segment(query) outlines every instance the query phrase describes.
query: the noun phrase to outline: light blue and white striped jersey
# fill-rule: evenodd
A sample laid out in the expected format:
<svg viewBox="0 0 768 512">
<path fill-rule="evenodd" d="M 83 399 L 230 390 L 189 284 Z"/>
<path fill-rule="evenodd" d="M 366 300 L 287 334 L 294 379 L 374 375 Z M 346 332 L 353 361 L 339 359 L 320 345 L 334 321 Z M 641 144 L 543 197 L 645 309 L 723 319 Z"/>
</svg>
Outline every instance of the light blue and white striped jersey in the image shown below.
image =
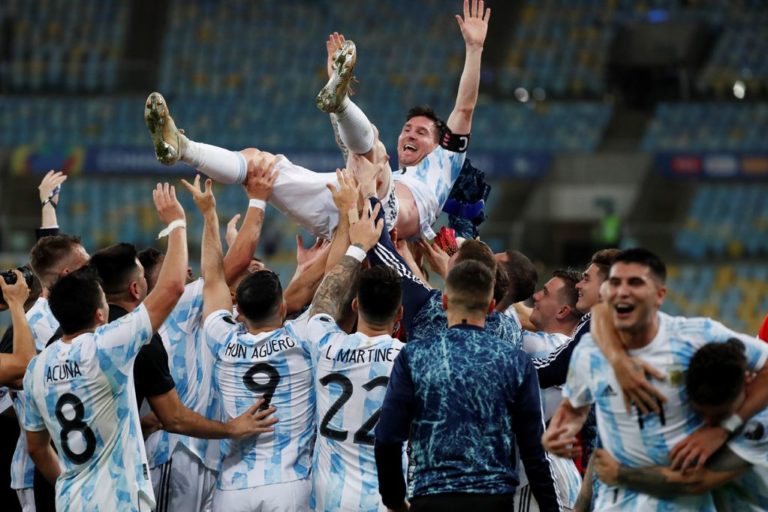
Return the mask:
<svg viewBox="0 0 768 512">
<path fill-rule="evenodd" d="M 466 156 L 466 152 L 453 152 L 439 146 L 415 166 L 406 167 L 393 172 L 392 177 L 395 182 L 400 182 L 406 185 L 412 193 L 419 212 L 421 231 L 422 235 L 432 235 L 426 237 L 431 239 L 435 236 L 431 226 L 440 214 L 452 187 L 461 172 Z"/>
<path fill-rule="evenodd" d="M 523 345 L 522 349 L 532 358 L 545 358 L 561 346 L 569 342 L 572 338 L 564 334 L 559 333 L 535 332 L 523 330 L 522 335 Z M 556 386 L 552 386 L 541 390 L 541 395 L 544 421 L 548 422 L 552 417 L 562 399 L 562 392 L 560 387 Z"/>
<path fill-rule="evenodd" d="M 183 405 L 206 418 L 220 420 L 220 407 L 213 391 L 213 357 L 203 338 L 203 280 L 199 279 L 186 285 L 185 290 L 177 305 L 161 327 L 159 333 L 169 357 L 169 369 L 176 386 L 176 390 Z M 168 462 L 177 443 L 181 442 L 209 469 L 217 471 L 220 460 L 220 441 L 195 438 L 159 430 L 151 435 L 146 441 L 147 457 L 151 469 Z"/>
<path fill-rule="evenodd" d="M 308 320 L 306 338 L 311 344 L 316 365 L 315 390 L 316 388 L 318 433 L 313 460 L 313 491 L 309 506 L 316 511 L 365 511 L 370 512 L 387 511 L 381 501 L 374 451 L 374 429 L 377 423 L 395 357 L 400 353 L 403 343 L 387 334 L 371 338 L 361 333 L 348 334 L 339 328 L 331 316 L 319 313 Z"/>
<path fill-rule="evenodd" d="M 243 413 L 259 399 L 264 398 L 277 408 L 275 416 L 278 420 L 272 432 L 240 440 L 222 440 L 222 458 L 217 487 L 226 490 L 235 490 L 308 478 L 311 470 L 311 457 L 315 431 L 315 401 L 313 383 L 313 367 L 309 344 L 295 334 L 289 321 L 284 327 L 269 332 L 251 334 L 232 318 L 232 311 L 221 310 L 209 314 L 204 323 L 205 340 L 215 357 L 214 384 L 222 406 L 225 421 Z"/>
<path fill-rule="evenodd" d="M 145 455 L 133 382 L 133 364 L 140 349 L 152 337 L 152 327 L 146 308 L 142 305 L 131 313 L 90 333 L 83 334 L 66 343 L 58 342 L 51 345 L 33 359 L 24 378 L 25 411 L 23 428 L 28 431 L 48 430 L 57 450 L 62 472 L 56 484 L 56 510 L 87 510 L 91 511 L 136 510 L 154 506 L 155 502 Z"/>
<path fill-rule="evenodd" d="M 659 414 L 641 415 L 636 409 L 630 416 L 626 412 L 621 391 L 612 368 L 591 337 L 587 334 L 573 352 L 564 394 L 575 408 L 596 403 L 597 424 L 602 444 L 621 464 L 631 467 L 642 467 L 656 465 L 668 466 L 671 449 L 703 425 L 701 418 L 691 409 L 687 395 L 684 374 L 694 353 L 706 343 L 723 342 L 735 337 L 744 343 L 749 368 L 754 371 L 761 370 L 768 357 L 768 345 L 751 336 L 737 333 L 711 319 L 674 317 L 659 312 L 659 329 L 655 338 L 644 348 L 628 351 L 632 356 L 640 358 L 667 374 L 668 378 L 664 382 L 654 381 L 654 385 L 668 398 Z M 603 511 L 714 510 L 711 494 L 664 500 L 621 488 L 599 485 L 594 509 Z"/>
<path fill-rule="evenodd" d="M 20 427 L 22 431 L 15 449 L 11 466 L 11 489 L 18 489 L 32 488 L 34 484 L 34 464 L 27 450 L 26 437 L 23 433 L 24 398 L 23 393 L 11 390 L 10 394 Z M 33 335 L 37 352 L 43 351 L 48 340 L 55 334 L 59 324 L 51 312 L 47 299 L 40 297 L 25 315 Z"/>
<path fill-rule="evenodd" d="M 768 510 L 768 409 L 764 409 L 748 421 L 737 435 L 729 440 L 727 444 L 728 448 L 743 460 L 753 465 L 752 469 L 726 485 L 714 491 L 715 500 L 718 506 L 718 510 L 762 512 Z"/>
</svg>

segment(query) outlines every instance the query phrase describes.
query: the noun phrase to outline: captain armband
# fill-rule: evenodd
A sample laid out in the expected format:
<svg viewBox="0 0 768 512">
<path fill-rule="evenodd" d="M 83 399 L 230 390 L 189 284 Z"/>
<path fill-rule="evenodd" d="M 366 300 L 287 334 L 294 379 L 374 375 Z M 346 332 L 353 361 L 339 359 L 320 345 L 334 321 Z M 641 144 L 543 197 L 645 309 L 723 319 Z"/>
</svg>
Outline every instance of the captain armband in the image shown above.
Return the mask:
<svg viewBox="0 0 768 512">
<path fill-rule="evenodd" d="M 470 138 L 470 134 L 463 135 L 455 134 L 446 128 L 441 137 L 440 146 L 449 151 L 459 153 L 466 152 Z"/>
</svg>

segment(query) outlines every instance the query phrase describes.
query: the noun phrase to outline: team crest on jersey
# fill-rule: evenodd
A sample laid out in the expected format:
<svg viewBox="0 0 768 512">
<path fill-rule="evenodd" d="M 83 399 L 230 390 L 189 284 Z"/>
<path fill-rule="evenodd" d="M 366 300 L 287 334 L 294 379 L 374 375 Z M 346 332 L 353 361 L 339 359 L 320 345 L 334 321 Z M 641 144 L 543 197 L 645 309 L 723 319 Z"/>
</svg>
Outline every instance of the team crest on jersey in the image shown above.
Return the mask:
<svg viewBox="0 0 768 512">
<path fill-rule="evenodd" d="M 670 385 L 677 387 L 682 386 L 685 381 L 685 377 L 686 373 L 683 367 L 678 365 L 674 365 L 669 367 L 668 372 L 668 377 Z"/>
</svg>

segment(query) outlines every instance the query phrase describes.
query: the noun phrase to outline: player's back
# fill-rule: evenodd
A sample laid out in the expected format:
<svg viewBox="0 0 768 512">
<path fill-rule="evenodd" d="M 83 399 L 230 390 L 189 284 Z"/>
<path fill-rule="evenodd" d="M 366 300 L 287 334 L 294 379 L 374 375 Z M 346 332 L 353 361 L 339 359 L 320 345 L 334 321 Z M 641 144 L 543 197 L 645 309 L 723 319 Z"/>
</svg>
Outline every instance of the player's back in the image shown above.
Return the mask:
<svg viewBox="0 0 768 512">
<path fill-rule="evenodd" d="M 243 413 L 259 399 L 263 398 L 276 407 L 274 431 L 243 439 L 222 441 L 222 461 L 218 485 L 219 489 L 232 490 L 293 481 L 308 478 L 311 467 L 311 452 L 314 439 L 314 392 L 312 383 L 313 367 L 308 345 L 284 327 L 272 331 L 253 334 L 248 333 L 243 325 L 233 323 L 231 313 L 222 310 L 209 316 L 205 323 L 206 340 L 215 356 L 214 381 L 226 421 Z"/>
<path fill-rule="evenodd" d="M 347 335 L 327 316 L 319 315 L 310 320 L 309 327 L 315 355 L 318 435 L 313 462 L 313 491 L 311 505 L 315 511 L 385 511 L 379 494 L 374 448 L 373 430 L 377 424 L 394 360 L 403 346 L 402 342 L 387 335 L 371 337 L 358 333 Z"/>
<path fill-rule="evenodd" d="M 68 343 L 58 340 L 33 359 L 24 380 L 25 394 L 29 403 L 25 410 L 24 425 L 26 430 L 39 431 L 44 428 L 49 431 L 58 453 L 63 472 L 56 485 L 57 510 L 137 510 L 141 499 L 144 508 L 154 506 L 154 497 L 150 482 L 133 385 L 133 361 L 139 348 L 152 334 L 147 312 L 143 309 L 90 333 L 82 334 Z"/>
</svg>

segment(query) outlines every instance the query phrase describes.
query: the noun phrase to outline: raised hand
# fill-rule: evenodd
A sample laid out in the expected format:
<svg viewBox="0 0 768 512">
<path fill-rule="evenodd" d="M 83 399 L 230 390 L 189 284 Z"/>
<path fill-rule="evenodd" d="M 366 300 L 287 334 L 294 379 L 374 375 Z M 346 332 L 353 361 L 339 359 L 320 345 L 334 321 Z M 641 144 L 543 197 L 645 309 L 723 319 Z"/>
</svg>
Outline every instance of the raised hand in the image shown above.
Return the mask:
<svg viewBox="0 0 768 512">
<path fill-rule="evenodd" d="M 486 38 L 488 26 L 488 22 L 490 18 L 491 12 L 490 8 L 485 9 L 483 0 L 464 0 L 463 9 L 463 17 L 456 15 L 457 21 L 466 45 L 469 47 L 482 47 Z"/>
<path fill-rule="evenodd" d="M 249 159 L 246 179 L 243 185 L 250 200 L 251 199 L 258 199 L 266 201 L 271 197 L 272 189 L 279 173 L 274 172 L 275 165 L 284 157 L 278 155 L 268 161 L 269 157 L 263 155 Z"/>
<path fill-rule="evenodd" d="M 205 190 L 203 191 L 200 186 L 200 175 L 196 175 L 193 185 L 183 179 L 181 181 L 184 186 L 191 194 L 195 203 L 200 211 L 204 214 L 208 213 L 215 209 L 216 203 L 212 190 L 212 179 L 206 179 L 205 184 Z"/>
<path fill-rule="evenodd" d="M 315 244 L 309 248 L 305 248 L 302 236 L 297 233 L 296 238 L 297 251 L 296 253 L 297 267 L 300 269 L 304 269 L 321 256 L 330 248 L 330 242 L 319 238 L 317 238 Z"/>
<path fill-rule="evenodd" d="M 376 178 L 381 167 L 373 163 L 363 156 L 355 154 L 350 154 L 348 164 L 349 168 L 359 185 L 360 193 L 366 198 L 376 194 Z"/>
<path fill-rule="evenodd" d="M 422 240 L 417 242 L 433 271 L 445 279 L 448 272 L 448 263 L 451 257 L 436 243 L 428 243 Z"/>
<path fill-rule="evenodd" d="M 377 203 L 373 211 L 367 203 L 363 209 L 362 217 L 356 222 L 350 223 L 349 234 L 350 243 L 354 245 L 358 245 L 366 252 L 375 246 L 378 241 L 384 226 L 384 218 L 380 219 L 376 223 L 376 218 L 381 208 L 381 203 Z"/>
<path fill-rule="evenodd" d="M 176 220 L 185 220 L 185 213 L 183 208 L 176 198 L 174 187 L 167 183 L 162 184 L 158 183 L 153 191 L 153 200 L 160 219 L 164 224 L 169 224 Z"/>
<path fill-rule="evenodd" d="M 40 200 L 43 204 L 46 200 L 50 199 L 53 204 L 57 204 L 59 199 L 59 191 L 60 185 L 66 181 L 67 177 L 63 172 L 51 170 L 46 174 L 38 187 Z"/>
<path fill-rule="evenodd" d="M 337 32 L 333 32 L 335 33 L 330 34 L 326 41 L 327 59 L 327 68 L 328 78 L 330 79 L 332 75 L 333 69 L 334 56 L 337 50 L 341 49 L 345 39 L 344 35 Z"/>
<path fill-rule="evenodd" d="M 234 243 L 238 234 L 237 224 L 241 216 L 240 214 L 236 214 L 226 225 L 225 240 L 230 248 Z"/>
<path fill-rule="evenodd" d="M 358 205 L 360 194 L 360 186 L 355 179 L 351 172 L 345 170 L 337 169 L 336 172 L 338 186 L 328 182 L 327 187 L 331 192 L 334 203 L 339 211 L 342 215 L 349 210 L 356 207 Z"/>
</svg>

